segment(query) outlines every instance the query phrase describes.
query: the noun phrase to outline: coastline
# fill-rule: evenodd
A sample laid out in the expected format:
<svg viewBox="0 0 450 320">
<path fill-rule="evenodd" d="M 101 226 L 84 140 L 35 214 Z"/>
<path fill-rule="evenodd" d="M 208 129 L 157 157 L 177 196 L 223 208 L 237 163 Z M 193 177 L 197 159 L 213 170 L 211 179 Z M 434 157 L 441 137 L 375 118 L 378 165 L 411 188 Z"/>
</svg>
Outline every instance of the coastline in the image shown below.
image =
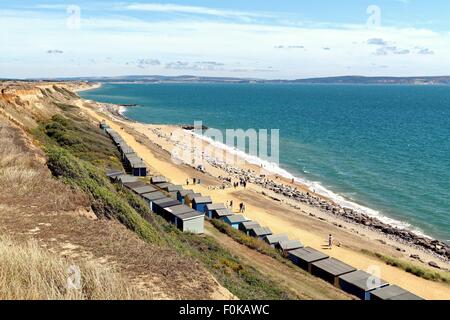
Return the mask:
<svg viewBox="0 0 450 320">
<path fill-rule="evenodd" d="M 291 186 L 289 178 L 272 176 L 263 185 L 247 173 L 259 171 L 260 167 L 246 161 L 241 165 L 234 166 L 205 161 L 205 174 L 198 172 L 191 164 L 173 163 L 170 157 L 171 148 L 182 145 L 183 137 L 179 137 L 174 141 L 170 138 L 174 130 L 180 130 L 182 126 L 170 125 L 144 124 L 124 118 L 120 111 L 124 111 L 121 106 L 83 100 L 78 104 L 96 120 L 105 120 L 123 134 L 123 138 L 132 145 L 150 166 L 152 174 L 162 174 L 168 177 L 172 182 L 212 197 L 214 201 L 226 203 L 231 199 L 236 203 L 244 200 L 249 211 L 244 214 L 252 220 L 256 220 L 272 229 L 276 233 L 285 233 L 319 250 L 330 231 L 343 245 L 334 249 L 331 255 L 364 270 L 372 265 L 379 265 L 385 278 L 427 298 L 437 298 L 442 296 L 442 289 L 437 289 L 436 293 L 430 293 L 421 287 L 424 281 L 432 285 L 448 287 L 444 284 L 424 280 L 397 268 L 386 265 L 381 261 L 360 252 L 365 249 L 395 257 L 401 257 L 412 262 L 426 266 L 432 261 L 444 269 L 449 269 L 448 259 L 438 256 L 432 249 L 425 247 L 435 240 L 418 237 L 423 243 L 414 244 L 398 236 L 395 229 L 374 219 L 349 210 L 339 210 L 327 209 L 329 199 L 313 194 L 308 197 L 304 197 L 308 190 L 307 186 L 297 184 Z M 237 177 L 246 175 L 250 179 L 254 179 L 245 190 L 241 187 L 236 190 L 227 185 L 220 177 L 232 177 L 235 182 Z M 185 180 L 197 176 L 202 178 L 202 185 L 186 186 Z M 198 138 L 200 145 L 207 147 L 209 143 Z M 184 130 L 185 134 L 191 135 L 191 132 Z M 402 231 L 409 236 L 409 231 Z M 434 242 L 438 247 L 440 242 Z M 298 196 L 304 196 L 303 200 Z"/>
</svg>

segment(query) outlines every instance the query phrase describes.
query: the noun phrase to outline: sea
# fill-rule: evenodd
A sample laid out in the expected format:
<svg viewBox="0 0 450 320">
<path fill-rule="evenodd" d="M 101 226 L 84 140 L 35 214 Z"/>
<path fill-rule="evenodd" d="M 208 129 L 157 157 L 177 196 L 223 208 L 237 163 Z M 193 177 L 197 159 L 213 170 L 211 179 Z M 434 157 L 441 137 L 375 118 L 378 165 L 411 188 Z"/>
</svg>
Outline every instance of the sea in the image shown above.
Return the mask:
<svg viewBox="0 0 450 320">
<path fill-rule="evenodd" d="M 329 197 L 344 206 L 356 209 L 400 228 L 407 228 L 419 234 L 450 242 L 450 86 L 384 85 L 261 84 L 199 83 L 155 83 L 151 84 L 105 84 L 100 88 L 79 93 L 83 98 L 117 104 L 136 105 L 123 110 L 125 116 L 133 120 L 145 123 L 194 125 L 194 121 L 202 121 L 202 125 L 224 131 L 228 129 L 261 130 L 279 129 L 279 162 L 277 166 L 269 166 L 274 172 L 306 184 L 317 192 Z"/>
</svg>

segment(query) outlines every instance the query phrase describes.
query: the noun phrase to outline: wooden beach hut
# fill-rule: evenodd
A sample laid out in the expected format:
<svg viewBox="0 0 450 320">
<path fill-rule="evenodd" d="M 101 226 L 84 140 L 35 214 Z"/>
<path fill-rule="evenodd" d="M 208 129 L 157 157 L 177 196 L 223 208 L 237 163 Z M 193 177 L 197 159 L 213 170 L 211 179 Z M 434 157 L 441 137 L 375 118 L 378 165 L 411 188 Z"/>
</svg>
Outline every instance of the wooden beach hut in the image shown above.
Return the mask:
<svg viewBox="0 0 450 320">
<path fill-rule="evenodd" d="M 193 209 L 187 206 L 182 204 L 180 204 L 173 206 L 164 208 L 164 210 L 167 214 L 168 220 L 175 224 L 176 224 L 176 217 L 177 215 L 189 212 L 194 211 Z"/>
<path fill-rule="evenodd" d="M 233 215 L 233 213 L 227 208 L 223 209 L 218 209 L 212 210 L 212 218 L 215 219 L 223 219 L 224 217 Z"/>
<path fill-rule="evenodd" d="M 328 258 L 329 256 L 321 252 L 310 247 L 305 247 L 303 248 L 299 248 L 288 252 L 288 258 L 296 265 L 309 272 L 311 272 L 311 263 L 322 260 Z"/>
<path fill-rule="evenodd" d="M 370 300 L 422 300 L 424 299 L 402 288 L 395 285 L 390 285 L 388 286 L 374 290 L 369 292 Z"/>
<path fill-rule="evenodd" d="M 154 192 L 143 194 L 141 195 L 143 199 L 147 202 L 151 210 L 152 210 L 153 205 L 153 201 L 160 200 L 160 199 L 167 198 L 162 192 L 156 191 L 158 192 Z"/>
<path fill-rule="evenodd" d="M 248 235 L 250 230 L 256 228 L 261 227 L 258 222 L 247 220 L 249 221 L 244 221 L 239 224 L 238 229 Z"/>
<path fill-rule="evenodd" d="M 134 188 L 146 186 L 147 184 L 143 181 L 139 180 L 135 182 L 131 182 L 123 183 L 123 186 L 131 190 Z"/>
<path fill-rule="evenodd" d="M 339 287 L 339 276 L 353 272 L 357 269 L 341 261 L 334 258 L 328 258 L 322 260 L 311 263 L 311 274 L 321 278 L 326 281 L 338 287 Z"/>
<path fill-rule="evenodd" d="M 154 184 L 166 183 L 167 181 L 167 179 L 163 176 L 155 176 L 151 178 L 151 183 Z"/>
<path fill-rule="evenodd" d="M 235 229 L 239 229 L 239 225 L 243 222 L 250 221 L 242 215 L 231 215 L 223 218 L 223 221 L 228 224 L 233 228 Z"/>
<path fill-rule="evenodd" d="M 387 282 L 381 279 L 361 270 L 356 270 L 356 271 L 346 274 L 339 276 L 339 287 L 344 291 L 351 294 L 356 296 L 362 300 L 370 300 L 370 291 L 384 287 L 389 285 Z"/>
<path fill-rule="evenodd" d="M 250 230 L 249 231 L 249 236 L 254 237 L 260 239 L 262 239 L 267 236 L 272 235 L 272 231 L 267 227 L 257 227 Z"/>
<path fill-rule="evenodd" d="M 158 190 L 154 187 L 150 185 L 144 185 L 146 186 L 141 186 L 132 188 L 131 190 L 135 193 L 139 195 L 140 195 L 157 191 Z"/>
<path fill-rule="evenodd" d="M 162 188 L 160 184 L 159 186 L 160 188 L 169 193 L 171 193 L 175 192 L 175 194 L 179 191 L 183 189 L 181 185 L 176 185 L 169 183 L 171 184 L 168 184 L 163 187 Z"/>
<path fill-rule="evenodd" d="M 166 197 L 164 198 L 153 201 L 152 202 L 152 211 L 163 216 L 164 216 L 165 211 L 163 210 L 168 207 L 179 205 L 180 203 L 176 200 Z"/>
<path fill-rule="evenodd" d="M 211 204 L 212 204 L 212 199 L 208 196 L 203 196 L 199 197 L 194 197 L 192 201 L 192 208 L 197 211 L 205 213 L 206 211 L 206 205 Z"/>
<path fill-rule="evenodd" d="M 180 203 L 185 204 L 185 196 L 189 194 L 193 194 L 194 192 L 193 190 L 189 189 L 186 190 L 184 189 L 177 191 L 177 199 Z"/>
<path fill-rule="evenodd" d="M 214 204 L 208 204 L 206 205 L 206 209 L 205 213 L 208 218 L 212 219 L 213 217 L 213 211 L 221 209 L 226 209 L 225 205 L 222 203 L 216 203 Z"/>
<path fill-rule="evenodd" d="M 107 130 L 106 129 L 110 128 L 108 124 L 106 124 L 106 123 L 104 120 L 99 123 L 99 128 L 103 130 Z"/>
<path fill-rule="evenodd" d="M 273 235 L 268 235 L 263 238 L 264 241 L 274 248 L 277 246 L 280 241 L 284 241 L 289 240 L 288 235 L 284 234 L 271 234 Z"/>
<path fill-rule="evenodd" d="M 185 201 L 184 199 L 184 204 L 185 204 L 192 207 L 192 203 L 194 198 L 196 197 L 200 197 L 203 196 L 199 193 L 190 193 L 192 194 L 188 194 L 184 197 Z"/>
<path fill-rule="evenodd" d="M 193 210 L 189 212 L 177 215 L 176 220 L 176 224 L 178 228 L 184 232 L 188 232 L 196 234 L 203 234 L 204 232 L 204 219 L 205 215 L 203 213 Z"/>
<path fill-rule="evenodd" d="M 106 175 L 111 181 L 115 180 L 116 177 L 126 174 L 124 172 L 120 170 L 121 171 L 117 170 L 110 170 L 108 171 L 107 171 Z"/>
<path fill-rule="evenodd" d="M 133 176 L 126 174 L 121 174 L 123 175 L 116 176 L 114 180 L 114 181 L 122 184 L 122 185 L 126 183 L 135 182 L 139 181 L 138 177 Z"/>
<path fill-rule="evenodd" d="M 300 241 L 296 240 L 281 240 L 275 247 L 285 253 L 289 252 L 289 251 L 301 248 L 305 247 L 304 246 Z"/>
</svg>

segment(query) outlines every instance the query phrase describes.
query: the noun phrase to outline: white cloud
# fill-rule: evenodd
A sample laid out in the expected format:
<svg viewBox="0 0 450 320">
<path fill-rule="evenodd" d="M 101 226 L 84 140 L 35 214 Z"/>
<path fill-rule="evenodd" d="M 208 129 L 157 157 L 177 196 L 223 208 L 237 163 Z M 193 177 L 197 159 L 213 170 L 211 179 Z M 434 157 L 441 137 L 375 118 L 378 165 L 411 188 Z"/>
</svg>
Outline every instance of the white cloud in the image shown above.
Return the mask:
<svg viewBox="0 0 450 320">
<path fill-rule="evenodd" d="M 192 6 L 171 4 L 149 3 L 133 3 L 135 4 L 123 5 L 119 6 L 118 9 L 132 10 L 137 11 L 143 11 L 163 13 L 181 13 L 190 14 L 207 15 L 221 17 L 271 17 L 271 15 L 261 13 L 257 13 L 240 11 L 231 10 L 219 9 L 197 6 Z"/>
</svg>

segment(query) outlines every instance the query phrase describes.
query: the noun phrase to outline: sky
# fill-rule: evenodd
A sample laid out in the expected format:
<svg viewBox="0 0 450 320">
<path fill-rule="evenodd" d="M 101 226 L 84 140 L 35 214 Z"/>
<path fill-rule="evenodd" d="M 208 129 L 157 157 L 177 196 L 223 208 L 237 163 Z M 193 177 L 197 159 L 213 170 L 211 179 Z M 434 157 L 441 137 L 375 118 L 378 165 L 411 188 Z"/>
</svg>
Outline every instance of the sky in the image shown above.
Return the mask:
<svg viewBox="0 0 450 320">
<path fill-rule="evenodd" d="M 319 0 L 227 0 L 191 1 L 177 0 L 167 1 L 80 1 L 0 0 L 0 78 L 32 78 L 140 75 L 188 75 L 280 79 L 290 79 L 350 75 L 381 76 L 425 76 L 450 75 L 450 0 Z"/>
</svg>

